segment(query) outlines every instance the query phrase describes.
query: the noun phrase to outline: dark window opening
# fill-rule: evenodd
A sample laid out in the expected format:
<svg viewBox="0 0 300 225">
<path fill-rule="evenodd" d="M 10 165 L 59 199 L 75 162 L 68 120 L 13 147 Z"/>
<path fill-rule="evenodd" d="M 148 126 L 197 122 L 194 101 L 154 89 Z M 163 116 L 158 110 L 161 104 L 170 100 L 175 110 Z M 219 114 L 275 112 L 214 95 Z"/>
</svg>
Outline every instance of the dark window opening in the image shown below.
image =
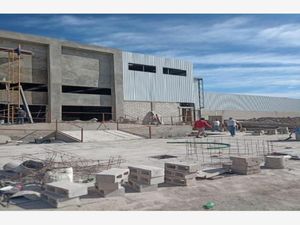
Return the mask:
<svg viewBox="0 0 300 225">
<path fill-rule="evenodd" d="M 128 68 L 129 70 L 138 71 L 147 72 L 156 73 L 156 66 L 146 65 L 140 64 L 130 63 L 128 64 Z"/>
<path fill-rule="evenodd" d="M 79 120 L 86 121 L 96 118 L 99 121 L 107 121 L 112 120 L 112 109 L 111 107 L 93 106 L 62 106 L 62 120 L 67 121 Z"/>
<path fill-rule="evenodd" d="M 194 103 L 180 103 L 180 107 L 194 107 Z"/>
<path fill-rule="evenodd" d="M 163 67 L 163 73 L 166 74 L 175 75 L 182 76 L 186 76 L 186 70 L 184 70 L 169 68 Z"/>
<path fill-rule="evenodd" d="M 22 82 L 21 85 L 24 91 L 41 92 L 47 92 L 48 90 L 47 84 L 28 83 Z M 0 85 L 0 89 L 6 89 L 6 87 L 5 83 L 1 82 Z M 19 85 L 16 83 L 12 83 L 14 84 L 10 84 L 10 87 L 16 87 Z"/>
<path fill-rule="evenodd" d="M 63 85 L 62 88 L 62 93 L 68 93 L 87 94 L 104 95 L 111 95 L 111 89 L 109 88 L 101 88 L 89 87 L 75 86 L 71 86 Z"/>
</svg>

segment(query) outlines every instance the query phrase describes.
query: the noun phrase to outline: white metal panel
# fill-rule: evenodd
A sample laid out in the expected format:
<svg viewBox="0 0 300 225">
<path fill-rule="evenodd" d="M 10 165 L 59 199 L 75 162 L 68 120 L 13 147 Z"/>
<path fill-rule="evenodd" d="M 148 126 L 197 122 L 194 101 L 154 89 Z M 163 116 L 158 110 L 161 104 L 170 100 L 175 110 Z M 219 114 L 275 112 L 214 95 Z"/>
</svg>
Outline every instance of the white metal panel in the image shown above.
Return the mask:
<svg viewBox="0 0 300 225">
<path fill-rule="evenodd" d="M 176 59 L 171 59 L 140 54 L 127 52 L 123 52 L 123 76 L 124 96 L 124 100 L 137 101 L 147 101 L 170 102 L 187 102 L 194 103 L 193 74 L 193 67 L 192 63 Z M 128 63 L 135 63 L 156 66 L 156 73 L 151 73 L 128 70 Z M 185 76 L 180 76 L 163 74 L 163 67 L 167 67 L 172 68 L 186 70 L 188 74 Z"/>
<path fill-rule="evenodd" d="M 300 99 L 295 99 L 280 97 L 258 96 L 244 95 L 228 94 L 218 93 L 204 92 L 205 106 L 205 110 L 228 110 L 247 111 L 270 112 L 300 112 Z M 196 108 L 198 105 L 198 100 L 196 97 L 197 93 L 197 89 L 195 89 L 196 95 L 195 93 L 195 98 Z"/>
</svg>

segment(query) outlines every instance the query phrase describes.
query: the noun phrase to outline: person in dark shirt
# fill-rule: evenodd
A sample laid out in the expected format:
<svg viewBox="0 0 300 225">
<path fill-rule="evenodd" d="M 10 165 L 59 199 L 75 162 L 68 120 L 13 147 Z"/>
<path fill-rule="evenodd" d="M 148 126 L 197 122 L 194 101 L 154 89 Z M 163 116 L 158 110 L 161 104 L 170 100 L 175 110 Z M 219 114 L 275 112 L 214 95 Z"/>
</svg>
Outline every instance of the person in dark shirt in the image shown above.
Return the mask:
<svg viewBox="0 0 300 225">
<path fill-rule="evenodd" d="M 24 121 L 26 117 L 26 112 L 20 107 L 19 109 L 18 107 L 17 116 L 17 124 L 24 124 Z"/>
<path fill-rule="evenodd" d="M 198 130 L 198 132 L 196 137 L 199 138 L 202 136 L 205 136 L 205 128 L 212 128 L 212 127 L 204 118 L 200 118 L 202 119 L 195 121 L 194 128 Z"/>
</svg>

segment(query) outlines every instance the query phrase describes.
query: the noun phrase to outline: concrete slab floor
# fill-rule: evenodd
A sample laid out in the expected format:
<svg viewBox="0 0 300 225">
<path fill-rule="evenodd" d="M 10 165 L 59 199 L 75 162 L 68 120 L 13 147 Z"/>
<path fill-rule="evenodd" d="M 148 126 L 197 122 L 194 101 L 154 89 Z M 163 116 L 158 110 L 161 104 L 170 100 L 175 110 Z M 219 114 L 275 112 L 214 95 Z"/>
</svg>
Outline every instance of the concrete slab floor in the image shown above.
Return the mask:
<svg viewBox="0 0 300 225">
<path fill-rule="evenodd" d="M 87 196 L 82 197 L 82 207 L 73 206 L 60 209 L 59 210 L 205 210 L 201 207 L 208 201 L 213 201 L 216 205 L 213 210 L 300 210 L 300 161 L 289 160 L 286 169 L 279 170 L 263 169 L 260 174 L 252 175 L 234 175 L 215 180 L 205 180 L 197 181 L 195 186 L 187 187 L 160 187 L 157 192 L 139 193 L 126 193 L 124 197 L 100 198 L 99 197 Z M 183 144 L 167 144 L 166 141 L 184 141 L 188 139 L 183 139 L 150 139 L 128 140 L 112 141 L 92 143 L 46 144 L 33 144 L 14 146 L 0 146 L 0 165 L 1 167 L 13 158 L 22 154 L 43 153 L 48 149 L 61 150 L 74 153 L 85 158 L 92 159 L 106 159 L 113 155 L 120 155 L 126 159 L 126 163 L 122 164 L 122 168 L 132 164 L 141 164 L 153 166 L 163 167 L 164 163 L 175 159 L 166 159 L 160 160 L 149 157 L 161 154 L 175 155 L 182 160 L 186 159 L 186 146 Z M 226 143 L 239 141 L 240 151 L 242 151 L 242 144 L 244 139 L 255 141 L 284 139 L 286 135 L 261 136 L 257 137 L 249 136 L 239 135 L 233 138 L 227 136 L 217 137 L 211 137 L 207 139 L 199 139 L 199 141 L 213 141 L 222 138 L 222 142 Z M 0 206 L 0 210 L 20 210 L 24 209 L 45 210 L 57 210 L 52 208 L 45 203 L 38 201 L 33 202 L 27 202 L 17 205 L 11 205 L 8 209 Z M 300 142 L 291 141 L 289 142 L 275 142 L 273 148 L 281 150 L 288 149 L 300 150 Z M 201 159 L 197 162 L 201 165 Z"/>
</svg>

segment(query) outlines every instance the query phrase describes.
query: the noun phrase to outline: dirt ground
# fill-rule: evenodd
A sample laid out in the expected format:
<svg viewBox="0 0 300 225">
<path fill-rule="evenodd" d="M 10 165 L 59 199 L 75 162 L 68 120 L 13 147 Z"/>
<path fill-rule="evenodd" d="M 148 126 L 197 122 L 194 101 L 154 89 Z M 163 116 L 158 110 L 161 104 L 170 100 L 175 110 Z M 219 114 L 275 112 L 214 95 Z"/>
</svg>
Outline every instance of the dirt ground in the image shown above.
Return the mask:
<svg viewBox="0 0 300 225">
<path fill-rule="evenodd" d="M 296 160 L 288 160 L 287 168 L 278 170 L 262 169 L 261 174 L 249 175 L 227 175 L 222 178 L 214 180 L 198 180 L 194 186 L 186 187 L 172 187 L 161 184 L 157 192 L 136 193 L 132 192 L 127 192 L 124 197 L 101 198 L 91 195 L 81 197 L 81 207 L 74 206 L 67 207 L 58 210 L 169 210 L 204 210 L 202 206 L 209 201 L 214 201 L 215 207 L 211 210 L 300 210 L 300 161 Z M 200 167 L 204 168 L 202 161 L 194 156 L 191 158 L 187 158 L 186 147 L 184 144 L 167 144 L 168 141 L 185 141 L 186 139 L 148 139 L 130 140 L 90 143 L 48 144 L 29 144 L 16 146 L 0 145 L 0 167 L 15 157 L 25 153 L 28 154 L 42 153 L 49 149 L 64 150 L 62 151 L 71 152 L 83 157 L 93 159 L 100 159 L 107 158 L 112 155 L 119 155 L 127 161 L 120 166 L 122 167 L 139 164 L 163 167 L 164 162 L 171 160 L 165 159 L 162 160 L 151 158 L 151 156 L 162 154 L 168 154 L 177 156 L 179 160 L 188 160 L 197 161 Z M 235 138 L 228 137 L 228 134 L 223 134 L 198 141 L 209 141 L 222 140 L 223 143 L 238 143 L 239 151 L 247 151 L 250 149 L 242 148 L 242 144 L 245 143 L 245 139 L 254 141 L 273 140 L 283 140 L 287 135 L 257 136 L 248 136 L 244 134 L 238 134 Z M 16 205 L 11 205 L 7 208 L 0 206 L 0 210 L 22 210 L 26 209 L 43 210 L 57 210 L 52 208 L 47 204 L 39 200 L 35 201 L 30 201 L 21 201 Z M 292 141 L 286 142 L 274 142 L 272 147 L 273 151 L 280 150 L 293 150 L 300 153 L 300 142 Z"/>
</svg>

